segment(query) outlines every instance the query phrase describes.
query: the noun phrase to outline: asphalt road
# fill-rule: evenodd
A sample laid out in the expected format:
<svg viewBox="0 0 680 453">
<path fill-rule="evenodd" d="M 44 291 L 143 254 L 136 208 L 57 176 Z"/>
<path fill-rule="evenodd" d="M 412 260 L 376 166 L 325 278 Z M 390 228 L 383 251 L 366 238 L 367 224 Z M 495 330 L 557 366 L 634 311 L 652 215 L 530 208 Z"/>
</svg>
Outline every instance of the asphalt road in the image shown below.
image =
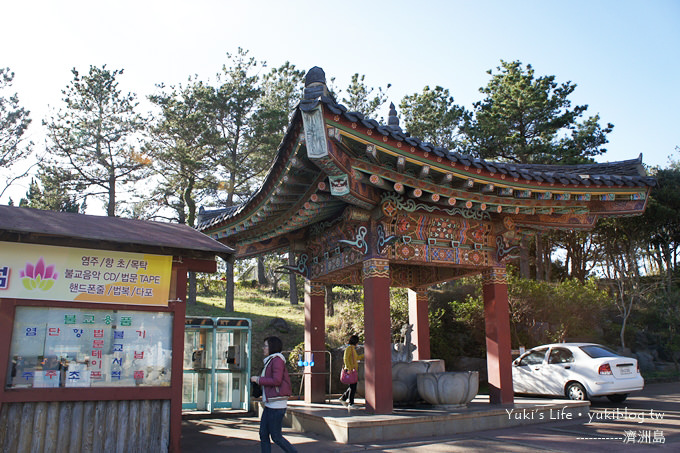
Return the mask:
<svg viewBox="0 0 680 453">
<path fill-rule="evenodd" d="M 301 452 L 335 452 L 344 453 L 365 451 L 378 452 L 425 452 L 429 453 L 452 452 L 602 452 L 606 451 L 637 452 L 654 452 L 659 451 L 680 452 L 680 382 L 658 384 L 648 384 L 642 392 L 630 396 L 624 403 L 614 404 L 603 398 L 592 401 L 589 419 L 557 421 L 541 424 L 449 436 L 433 437 L 366 444 L 340 444 L 312 434 L 297 433 L 285 428 L 284 435 Z M 258 419 L 254 417 L 233 419 L 219 419 L 184 421 L 182 447 L 185 453 L 205 453 L 228 451 L 249 453 L 259 452 Z M 272 451 L 280 451 L 277 446 L 273 446 Z"/>
</svg>

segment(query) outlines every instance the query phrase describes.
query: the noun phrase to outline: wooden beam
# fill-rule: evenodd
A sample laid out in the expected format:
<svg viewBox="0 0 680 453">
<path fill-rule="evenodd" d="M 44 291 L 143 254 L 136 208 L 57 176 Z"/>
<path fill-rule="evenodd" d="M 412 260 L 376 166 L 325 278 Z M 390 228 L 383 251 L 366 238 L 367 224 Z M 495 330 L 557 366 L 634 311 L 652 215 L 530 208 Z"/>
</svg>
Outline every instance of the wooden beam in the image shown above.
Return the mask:
<svg viewBox="0 0 680 453">
<path fill-rule="evenodd" d="M 445 173 L 442 177 L 439 182 L 440 185 L 450 185 L 453 179 L 453 174 L 451 173 Z"/>
<path fill-rule="evenodd" d="M 271 198 L 271 204 L 286 204 L 292 202 L 298 201 L 300 197 L 304 192 L 298 193 L 289 192 L 285 194 L 276 195 Z"/>
<path fill-rule="evenodd" d="M 182 261 L 187 267 L 187 270 L 197 272 L 215 273 L 217 269 L 217 264 L 215 260 L 203 260 L 188 258 L 183 258 Z"/>
<path fill-rule="evenodd" d="M 424 179 L 428 177 L 429 173 L 430 173 L 431 167 L 427 165 L 423 165 L 420 170 L 419 177 L 420 179 Z"/>
<path fill-rule="evenodd" d="M 361 182 L 366 180 L 366 177 L 364 173 L 363 172 L 356 169 L 353 169 L 352 172 L 352 178 L 357 182 Z"/>
<path fill-rule="evenodd" d="M 469 179 L 461 180 L 459 181 L 458 186 L 466 190 L 470 190 L 474 188 L 475 184 L 474 180 L 471 178 L 467 178 Z"/>
<path fill-rule="evenodd" d="M 495 186 L 492 184 L 486 184 L 482 186 L 481 191 L 483 193 L 493 193 L 495 189 Z"/>
<path fill-rule="evenodd" d="M 329 137 L 335 139 L 337 142 L 342 143 L 342 137 L 341 133 L 339 129 L 334 127 L 328 127 L 327 129 Z"/>
<path fill-rule="evenodd" d="M 397 162 L 397 170 L 399 173 L 403 173 L 405 169 L 405 158 L 403 157 L 398 157 Z"/>
<path fill-rule="evenodd" d="M 379 176 L 375 174 L 374 174 L 369 177 L 369 179 L 370 183 L 375 186 L 386 190 L 390 190 L 393 188 L 392 185 Z"/>
<path fill-rule="evenodd" d="M 291 166 L 296 169 L 302 171 L 315 174 L 319 174 L 319 169 L 313 164 L 308 160 L 300 158 L 296 156 L 291 159 Z"/>
<path fill-rule="evenodd" d="M 421 196 L 418 198 L 420 199 L 427 202 L 433 202 L 437 203 L 440 201 L 441 197 L 438 193 L 431 192 L 427 192 L 423 191 Z"/>
<path fill-rule="evenodd" d="M 310 181 L 307 180 L 293 175 L 288 174 L 283 177 L 283 182 L 286 184 L 292 185 L 296 185 L 308 187 L 310 182 Z"/>
<path fill-rule="evenodd" d="M 369 159 L 374 163 L 380 164 L 380 161 L 378 156 L 378 152 L 376 146 L 371 144 L 367 144 L 369 145 L 366 145 L 366 154 Z"/>
<path fill-rule="evenodd" d="M 334 198 L 327 194 L 323 193 L 315 193 L 310 196 L 310 201 L 317 203 L 328 201 Z"/>
</svg>

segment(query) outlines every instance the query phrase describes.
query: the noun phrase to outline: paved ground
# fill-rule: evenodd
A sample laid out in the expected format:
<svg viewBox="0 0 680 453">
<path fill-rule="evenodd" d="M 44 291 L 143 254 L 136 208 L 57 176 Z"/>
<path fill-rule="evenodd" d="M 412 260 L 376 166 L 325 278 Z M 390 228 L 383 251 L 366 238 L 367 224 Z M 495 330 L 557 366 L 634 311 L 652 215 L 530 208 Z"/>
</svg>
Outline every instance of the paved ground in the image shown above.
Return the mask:
<svg viewBox="0 0 680 453">
<path fill-rule="evenodd" d="M 614 404 L 604 400 L 597 400 L 592 403 L 590 420 L 568 421 L 558 421 L 542 424 L 456 435 L 394 441 L 375 444 L 340 444 L 313 434 L 299 433 L 284 428 L 284 435 L 301 452 L 333 452 L 344 453 L 364 451 L 383 452 L 521 452 L 601 452 L 609 450 L 626 452 L 665 451 L 680 452 L 680 382 L 647 385 L 644 391 L 619 404 Z M 249 453 L 259 452 L 258 418 L 253 417 L 188 420 L 183 421 L 182 448 L 184 453 L 207 453 L 229 451 Z M 281 451 L 277 446 L 273 446 L 273 451 Z"/>
</svg>

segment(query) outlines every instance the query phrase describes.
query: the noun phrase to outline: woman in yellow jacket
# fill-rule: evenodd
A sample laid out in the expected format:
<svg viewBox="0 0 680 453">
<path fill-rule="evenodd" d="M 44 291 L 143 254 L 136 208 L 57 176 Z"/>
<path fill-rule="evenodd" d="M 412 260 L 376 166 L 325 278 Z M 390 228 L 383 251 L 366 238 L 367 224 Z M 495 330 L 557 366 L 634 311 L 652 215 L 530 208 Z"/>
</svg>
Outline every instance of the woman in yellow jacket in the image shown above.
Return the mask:
<svg viewBox="0 0 680 453">
<path fill-rule="evenodd" d="M 364 355 L 357 354 L 356 347 L 359 341 L 359 337 L 356 335 L 352 335 L 349 339 L 349 344 L 344 353 L 344 368 L 349 371 L 358 370 L 358 360 L 364 360 Z M 357 387 L 357 383 L 349 384 L 348 388 L 340 398 L 340 401 L 343 405 L 351 407 L 353 406 Z"/>
</svg>

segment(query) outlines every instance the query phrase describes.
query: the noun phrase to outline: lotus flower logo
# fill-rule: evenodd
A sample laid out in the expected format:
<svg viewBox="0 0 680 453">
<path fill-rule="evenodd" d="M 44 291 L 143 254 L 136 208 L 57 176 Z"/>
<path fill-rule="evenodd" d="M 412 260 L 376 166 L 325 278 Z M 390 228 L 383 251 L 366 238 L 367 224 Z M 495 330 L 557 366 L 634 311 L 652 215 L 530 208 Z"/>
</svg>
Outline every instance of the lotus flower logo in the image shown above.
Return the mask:
<svg viewBox="0 0 680 453">
<path fill-rule="evenodd" d="M 28 290 L 39 289 L 46 291 L 52 287 L 58 277 L 58 273 L 54 272 L 55 266 L 51 265 L 46 267 L 42 256 L 34 266 L 32 263 L 26 263 L 25 269 L 19 271 L 23 286 Z"/>
</svg>

